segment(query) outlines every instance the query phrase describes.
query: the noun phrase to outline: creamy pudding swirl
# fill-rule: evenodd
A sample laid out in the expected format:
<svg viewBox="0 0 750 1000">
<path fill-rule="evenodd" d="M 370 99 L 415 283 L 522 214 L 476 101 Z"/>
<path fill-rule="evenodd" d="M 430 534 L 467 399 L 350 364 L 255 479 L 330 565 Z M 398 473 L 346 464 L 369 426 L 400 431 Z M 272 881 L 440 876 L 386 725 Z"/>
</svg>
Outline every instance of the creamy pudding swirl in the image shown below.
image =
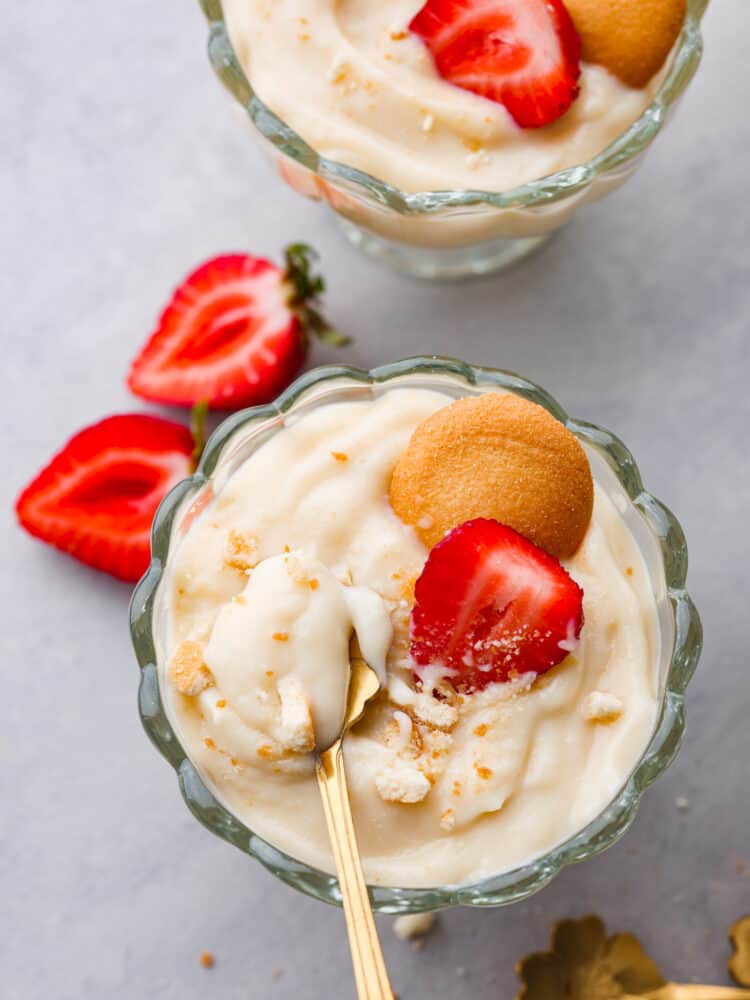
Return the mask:
<svg viewBox="0 0 750 1000">
<path fill-rule="evenodd" d="M 415 887 L 466 883 L 516 866 L 550 849 L 594 818 L 616 794 L 645 747 L 655 724 L 659 692 L 656 605 L 647 570 L 626 524 L 603 489 L 595 484 L 591 519 L 579 549 L 562 563 L 583 592 L 585 623 L 579 642 L 561 643 L 563 662 L 542 675 L 513 672 L 503 682 L 461 691 L 431 666 L 417 681 L 409 642 L 415 584 L 430 554 L 420 535 L 431 530 L 426 515 L 413 527 L 397 516 L 388 498 L 391 479 L 417 428 L 452 401 L 439 391 L 391 388 L 375 401 L 321 405 L 291 419 L 231 476 L 216 498 L 192 523 L 168 567 L 168 625 L 159 659 L 162 690 L 169 717 L 185 749 L 213 793 L 252 830 L 294 858 L 331 872 L 334 868 L 314 773 L 313 746 L 331 740 L 343 712 L 351 631 L 371 664 L 384 671 L 385 689 L 344 743 L 353 810 L 366 876 L 371 883 Z"/>
<path fill-rule="evenodd" d="M 505 190 L 586 161 L 603 150 L 644 112 L 658 88 L 662 74 L 657 72 L 641 86 L 629 87 L 603 65 L 587 62 L 585 49 L 577 98 L 564 116 L 543 128 L 519 128 L 505 107 L 451 83 L 438 73 L 428 48 L 407 27 L 422 5 L 418 0 L 387 0 L 378 4 L 365 0 L 223 0 L 231 40 L 257 95 L 321 155 L 367 172 L 408 192 L 451 189 Z M 579 0 L 571 8 L 575 15 L 588 6 Z M 681 7 L 682 0 L 661 0 L 661 5 Z M 601 34 L 601 18 L 592 25 Z"/>
</svg>

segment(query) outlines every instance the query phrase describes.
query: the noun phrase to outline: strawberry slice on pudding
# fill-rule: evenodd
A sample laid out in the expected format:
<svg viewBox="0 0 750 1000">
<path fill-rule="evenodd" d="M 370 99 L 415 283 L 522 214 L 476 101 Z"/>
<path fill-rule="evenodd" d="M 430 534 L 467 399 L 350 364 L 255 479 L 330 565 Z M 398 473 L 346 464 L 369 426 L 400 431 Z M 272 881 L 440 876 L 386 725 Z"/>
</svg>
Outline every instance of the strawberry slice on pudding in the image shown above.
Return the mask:
<svg viewBox="0 0 750 1000">
<path fill-rule="evenodd" d="M 569 13 L 562 0 L 429 0 L 410 22 L 409 29 L 423 40 L 432 55 L 437 71 L 441 77 L 457 86 L 505 106 L 517 124 L 523 128 L 538 128 L 554 122 L 566 112 L 578 95 L 580 71 L 580 39 Z"/>
<path fill-rule="evenodd" d="M 562 661 L 577 645 L 583 624 L 583 591 L 558 561 L 513 529 L 494 520 L 478 518 L 458 526 L 432 549 L 416 585 L 411 624 L 411 655 L 418 668 L 438 665 L 452 685 L 460 691 L 472 691 L 525 674 L 543 674 Z"/>
</svg>

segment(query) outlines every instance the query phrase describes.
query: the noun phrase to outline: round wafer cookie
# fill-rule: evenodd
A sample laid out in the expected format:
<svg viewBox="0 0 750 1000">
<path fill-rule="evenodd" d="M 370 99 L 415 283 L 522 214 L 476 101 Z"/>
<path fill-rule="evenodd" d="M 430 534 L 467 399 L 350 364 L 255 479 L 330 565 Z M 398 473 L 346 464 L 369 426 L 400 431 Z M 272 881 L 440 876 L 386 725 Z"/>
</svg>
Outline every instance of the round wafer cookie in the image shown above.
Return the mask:
<svg viewBox="0 0 750 1000">
<path fill-rule="evenodd" d="M 581 39 L 582 57 L 585 61 L 602 65 L 629 86 L 640 89 L 646 86 L 663 65 L 679 35 L 685 20 L 687 5 L 686 0 L 564 0 Z"/>
<path fill-rule="evenodd" d="M 487 393 L 479 397 L 463 398 L 437 411 L 418 426 L 394 471 L 390 487 L 390 500 L 396 514 L 413 527 L 430 549 L 457 525 L 478 517 L 490 518 L 510 526 L 559 559 L 571 555 L 578 549 L 590 522 L 593 508 L 593 481 L 587 457 L 577 437 L 543 408 L 511 393 Z"/>
</svg>

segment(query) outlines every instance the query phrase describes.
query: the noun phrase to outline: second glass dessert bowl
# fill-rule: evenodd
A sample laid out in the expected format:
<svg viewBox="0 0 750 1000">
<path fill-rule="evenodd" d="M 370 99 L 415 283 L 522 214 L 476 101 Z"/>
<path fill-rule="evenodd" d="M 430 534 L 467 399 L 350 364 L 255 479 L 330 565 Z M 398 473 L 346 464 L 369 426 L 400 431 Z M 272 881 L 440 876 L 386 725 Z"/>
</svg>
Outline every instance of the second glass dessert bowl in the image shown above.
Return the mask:
<svg viewBox="0 0 750 1000">
<path fill-rule="evenodd" d="M 282 179 L 303 196 L 328 202 L 347 238 L 364 252 L 404 273 L 424 279 L 446 280 L 485 274 L 508 267 L 534 251 L 571 218 L 578 208 L 615 190 L 633 174 L 697 70 L 702 54 L 701 20 L 709 0 L 688 0 L 688 11 L 681 35 L 672 53 L 661 84 L 652 102 L 634 123 L 592 159 L 506 191 L 468 190 L 438 190 L 408 193 L 365 172 L 320 155 L 262 101 L 254 91 L 229 38 L 221 0 L 199 0 L 209 24 L 208 54 L 216 75 L 238 103 Z"/>
<path fill-rule="evenodd" d="M 287 424 L 326 403 L 376 400 L 394 388 L 432 389 L 454 398 L 478 396 L 492 390 L 506 390 L 544 407 L 566 426 L 585 447 L 597 483 L 603 488 L 630 532 L 643 559 L 655 600 L 659 643 L 657 720 L 649 742 L 614 798 L 584 829 L 527 863 L 472 883 L 421 888 L 372 886 L 374 908 L 384 912 L 413 912 L 455 905 L 496 906 L 516 901 L 540 889 L 565 866 L 609 848 L 628 828 L 644 790 L 666 769 L 679 747 L 684 729 L 684 692 L 702 648 L 700 622 L 685 588 L 687 557 L 684 537 L 674 517 L 643 488 L 635 463 L 624 445 L 603 429 L 571 419 L 545 391 L 527 380 L 503 371 L 473 367 L 452 359 L 427 358 L 404 361 L 369 372 L 343 367 L 315 369 L 294 383 L 274 404 L 242 411 L 225 421 L 210 440 L 197 474 L 177 487 L 164 502 L 154 524 L 152 566 L 135 591 L 131 608 L 132 636 L 142 670 L 139 705 L 144 726 L 155 745 L 177 771 L 183 796 L 192 812 L 208 828 L 263 863 L 273 874 L 296 888 L 329 903 L 341 902 L 336 877 L 288 856 L 251 831 L 216 798 L 191 762 L 165 710 L 158 663 L 163 663 L 168 590 L 166 568 L 180 538 L 207 503 L 223 489 L 232 474 Z"/>
</svg>

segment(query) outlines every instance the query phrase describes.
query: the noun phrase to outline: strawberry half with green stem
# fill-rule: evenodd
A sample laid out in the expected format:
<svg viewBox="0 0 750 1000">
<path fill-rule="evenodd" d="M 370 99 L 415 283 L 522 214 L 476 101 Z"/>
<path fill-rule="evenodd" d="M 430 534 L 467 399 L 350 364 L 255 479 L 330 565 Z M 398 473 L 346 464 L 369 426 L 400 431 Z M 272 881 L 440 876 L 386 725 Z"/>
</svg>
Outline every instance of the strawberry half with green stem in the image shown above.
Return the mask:
<svg viewBox="0 0 750 1000">
<path fill-rule="evenodd" d="M 557 560 L 510 527 L 488 519 L 474 519 L 454 529 L 432 549 L 415 587 L 415 602 L 411 622 L 411 655 L 418 667 L 437 666 L 457 690 L 473 691 L 524 673 L 542 674 L 561 662 L 576 647 L 583 624 L 583 592 Z"/>
<path fill-rule="evenodd" d="M 144 574 L 149 565 L 151 524 L 158 505 L 171 488 L 194 471 L 203 441 L 202 427 L 196 426 L 194 434 L 183 425 L 154 416 L 132 414 L 111 416 L 77 433 L 24 490 L 16 502 L 16 512 L 21 525 L 31 534 L 95 568 L 127 581 L 136 581 Z"/>
<path fill-rule="evenodd" d="M 127 381 L 132 392 L 151 401 L 191 406 L 203 399 L 213 409 L 233 409 L 269 402 L 295 378 L 307 358 L 310 335 L 339 347 L 349 340 L 327 323 L 318 309 L 318 300 L 325 287 L 322 277 L 311 272 L 312 250 L 301 243 L 286 249 L 284 269 L 267 260 L 244 254 L 223 255 L 205 262 L 182 282 L 161 316 L 157 328 L 133 362 Z"/>
<path fill-rule="evenodd" d="M 578 95 L 580 70 L 580 39 L 569 13 L 562 0 L 429 0 L 410 22 L 409 29 L 424 41 L 432 55 L 438 72 L 448 82 L 505 106 L 519 127 L 538 128 L 551 123 L 564 114 Z"/>
</svg>

